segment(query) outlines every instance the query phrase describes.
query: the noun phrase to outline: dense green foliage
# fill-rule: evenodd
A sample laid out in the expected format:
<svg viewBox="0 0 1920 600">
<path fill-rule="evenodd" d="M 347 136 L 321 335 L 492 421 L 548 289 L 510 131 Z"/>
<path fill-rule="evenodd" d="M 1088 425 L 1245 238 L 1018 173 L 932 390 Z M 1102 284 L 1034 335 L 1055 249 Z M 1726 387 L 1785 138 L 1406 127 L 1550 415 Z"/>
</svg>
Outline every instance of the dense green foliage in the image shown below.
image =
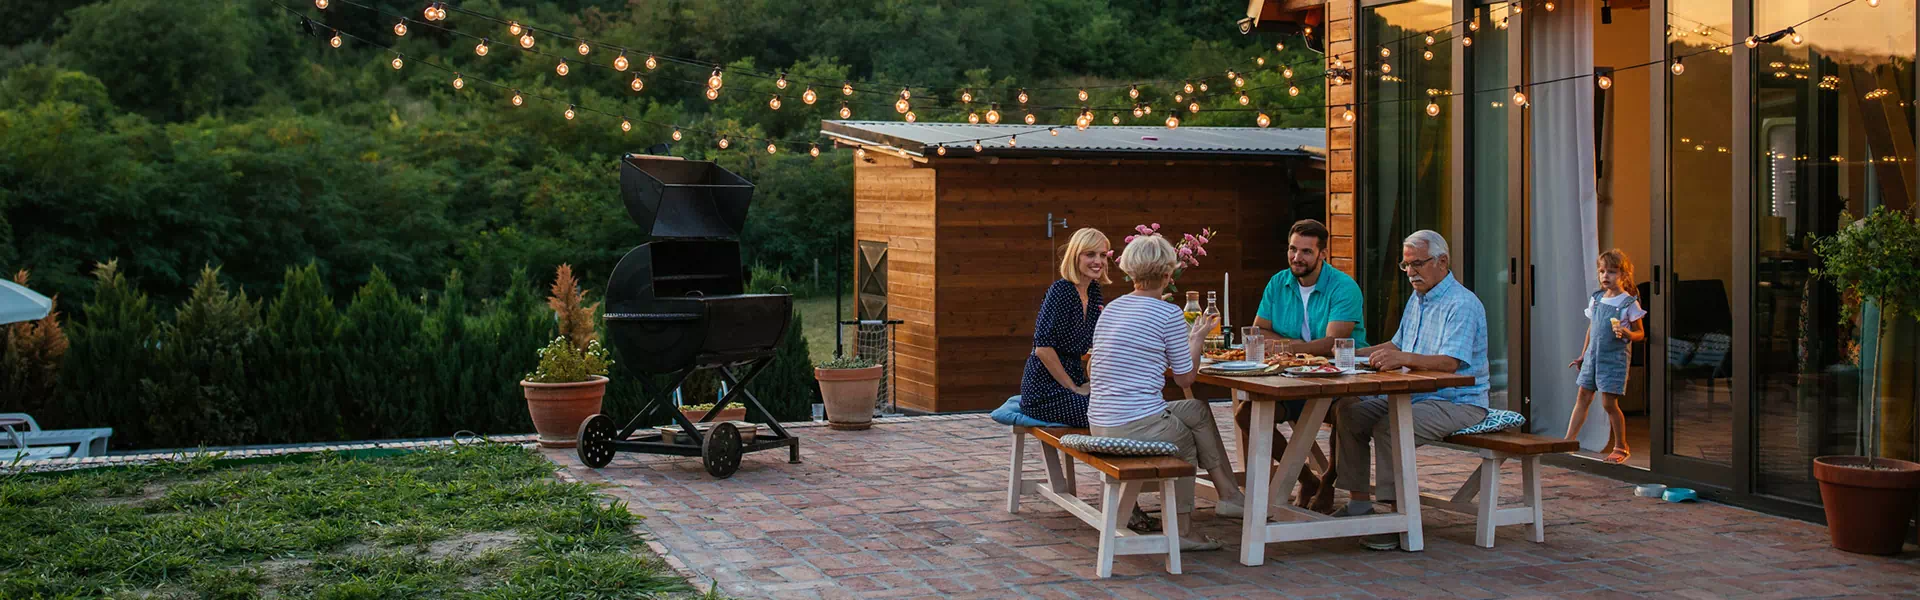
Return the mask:
<svg viewBox="0 0 1920 600">
<path fill-rule="evenodd" d="M 1318 125 L 1322 99 L 1317 56 L 1294 43 L 1276 53 L 1269 38 L 1239 36 L 1231 24 L 1243 5 L 1132 0 L 984 0 L 979 2 L 602 0 L 476 1 L 460 6 L 634 49 L 728 65 L 725 92 L 711 103 L 698 94 L 705 70 L 671 61 L 651 73 L 644 93 L 627 90 L 628 75 L 579 63 L 569 77 L 556 76 L 553 58 L 500 46 L 478 58 L 472 39 L 418 24 L 403 39 L 392 36 L 393 14 L 419 15 L 420 2 L 364 0 L 387 15 L 339 2 L 324 12 L 304 0 L 0 0 L 0 183 L 0 272 L 31 269 L 36 290 L 62 297 L 72 337 L 57 401 L 42 411 L 51 426 L 113 425 L 120 447 L 524 431 L 526 414 L 514 384 L 555 332 L 538 296 L 556 265 L 569 262 L 586 288 L 601 288 L 619 257 L 643 240 L 619 199 L 616 160 L 626 152 L 659 152 L 717 161 L 758 185 L 742 241 L 746 260 L 798 292 L 812 293 L 833 276 L 832 258 L 852 235 L 852 158 L 845 152 L 804 153 L 842 101 L 834 81 L 879 90 L 912 83 L 921 120 L 960 121 L 965 113 L 951 87 L 964 85 L 1013 115 L 1012 89 L 1031 88 L 1036 106 L 1125 106 L 1127 82 L 1215 77 L 1214 92 L 1188 98 L 1210 108 L 1240 108 L 1220 74 L 1237 68 L 1259 106 L 1303 108 L 1271 111 L 1277 126 Z M 773 412 L 803 419 L 814 392 L 797 318 L 779 361 L 752 386 Z M 641 384 L 615 364 L 607 410 L 622 418 L 636 410 Z M 889 97 L 865 93 L 848 100 L 858 119 L 897 119 Z M 809 107 L 756 71 L 814 83 L 823 100 Z M 505 28 L 456 11 L 443 27 L 502 40 Z M 1182 117 L 1187 125 L 1250 125 L 1251 113 L 1206 110 Z M 758 141 L 720 151 L 702 130 L 788 142 L 773 156 Z M 1176 85 L 1141 86 L 1156 115 L 1133 123 L 1159 123 Z M 388 67 L 394 52 L 353 40 L 329 49 L 327 27 L 403 52 L 407 68 Z M 598 112 L 564 120 L 564 102 L 634 119 L 631 133 Z M 500 82 L 537 98 L 517 109 L 484 81 Z M 546 36 L 539 49 L 580 59 L 564 41 Z M 712 377 L 691 381 L 690 399 L 718 389 Z M 1282 64 L 1294 64 L 1300 95 L 1289 97 Z M 433 64 L 460 71 L 468 83 L 461 91 Z M 1048 122 L 1071 122 L 1072 110 L 1040 113 Z M 324 24 L 310 33 L 288 6 Z M 766 105 L 776 92 L 790 100 L 777 112 Z M 1089 102 L 1073 98 L 1078 86 L 1092 87 Z M 676 126 L 690 133 L 677 144 L 668 135 Z M 610 62 L 604 48 L 585 61 Z"/>
<path fill-rule="evenodd" d="M 636 518 L 621 503 L 606 503 L 589 484 L 560 482 L 551 477 L 552 465 L 537 453 L 508 445 L 471 444 L 377 459 L 327 454 L 304 460 L 242 466 L 221 466 L 209 457 L 162 465 L 0 477 L 0 565 L 0 598 L 629 598 L 687 594 L 686 583 L 640 545 Z"/>
</svg>

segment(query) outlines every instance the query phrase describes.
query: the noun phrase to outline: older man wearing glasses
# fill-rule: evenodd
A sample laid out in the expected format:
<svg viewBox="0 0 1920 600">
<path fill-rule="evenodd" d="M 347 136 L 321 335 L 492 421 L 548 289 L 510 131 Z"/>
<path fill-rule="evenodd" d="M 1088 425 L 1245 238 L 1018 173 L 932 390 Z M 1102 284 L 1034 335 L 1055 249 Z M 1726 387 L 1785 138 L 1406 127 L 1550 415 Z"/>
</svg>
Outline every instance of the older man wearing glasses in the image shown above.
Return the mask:
<svg viewBox="0 0 1920 600">
<path fill-rule="evenodd" d="M 1483 420 L 1487 413 L 1488 372 L 1486 312 L 1480 300 L 1451 275 L 1448 242 L 1435 231 L 1421 230 L 1404 239 L 1401 266 L 1416 293 L 1409 299 L 1396 334 L 1390 342 L 1361 349 L 1355 354 L 1368 356 L 1370 365 L 1381 371 L 1404 368 L 1455 373 L 1474 377 L 1474 385 L 1413 395 L 1412 425 L 1417 444 L 1431 443 Z M 1334 516 L 1354 516 L 1373 513 L 1374 495 L 1387 501 L 1395 496 L 1393 470 L 1389 462 L 1388 399 L 1382 396 L 1344 400 L 1337 408 L 1340 426 L 1336 431 L 1337 488 L 1350 491 L 1352 501 Z M 1369 440 L 1381 448 L 1376 471 L 1379 481 L 1377 495 L 1368 481 Z M 1364 537 L 1363 544 L 1370 549 L 1385 550 L 1397 546 L 1396 534 Z"/>
</svg>

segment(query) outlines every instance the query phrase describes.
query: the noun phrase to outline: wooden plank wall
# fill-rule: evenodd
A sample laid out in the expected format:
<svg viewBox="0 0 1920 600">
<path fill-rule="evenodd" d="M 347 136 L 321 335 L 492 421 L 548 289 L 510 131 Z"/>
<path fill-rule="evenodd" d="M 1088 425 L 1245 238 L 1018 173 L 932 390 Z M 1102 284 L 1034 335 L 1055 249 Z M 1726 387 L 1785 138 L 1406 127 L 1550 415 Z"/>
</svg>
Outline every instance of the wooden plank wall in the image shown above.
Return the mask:
<svg viewBox="0 0 1920 600">
<path fill-rule="evenodd" d="M 1204 226 L 1220 230 L 1201 266 L 1183 276 L 1182 290 L 1219 290 L 1223 272 L 1233 271 L 1232 323 L 1249 324 L 1265 281 L 1285 265 L 1284 236 L 1293 219 L 1284 187 L 1275 185 L 1275 174 L 1287 165 L 1239 165 L 1142 162 L 1055 165 L 1040 163 L 940 161 L 934 170 L 938 172 L 936 290 L 939 379 L 936 411 L 992 409 L 1017 392 L 1024 363 L 1030 351 L 1034 320 L 1046 289 L 1058 276 L 1055 244 L 1063 246 L 1074 230 L 1093 226 L 1107 233 L 1117 252 L 1136 224 L 1158 222 L 1175 242 L 1182 233 L 1197 232 Z M 1117 269 L 1104 289 L 1108 299 L 1132 290 Z M 1045 234 L 1047 213 L 1070 224 L 1050 243 Z"/>
<path fill-rule="evenodd" d="M 905 321 L 896 331 L 895 382 L 899 406 L 922 411 L 934 411 L 938 373 L 934 332 L 935 297 L 934 293 L 934 171 L 922 164 L 870 152 L 867 159 L 855 165 L 855 257 L 860 240 L 888 243 L 888 317 Z"/>
<path fill-rule="evenodd" d="M 1327 162 L 1328 226 L 1333 237 L 1331 247 L 1332 265 L 1350 275 L 1359 276 L 1355 268 L 1356 249 L 1355 196 L 1355 124 L 1348 124 L 1343 117 L 1344 107 L 1336 106 L 1329 109 L 1326 120 L 1329 153 Z M 1330 0 L 1325 4 L 1327 60 L 1342 59 L 1350 66 L 1354 63 L 1355 33 L 1358 0 Z M 1350 79 L 1343 85 L 1336 85 L 1330 80 L 1325 83 L 1327 103 L 1333 105 L 1355 102 L 1357 83 Z M 1359 107 L 1354 107 L 1356 117 L 1363 110 Z M 1364 69 L 1356 69 L 1355 74 L 1363 74 Z"/>
</svg>

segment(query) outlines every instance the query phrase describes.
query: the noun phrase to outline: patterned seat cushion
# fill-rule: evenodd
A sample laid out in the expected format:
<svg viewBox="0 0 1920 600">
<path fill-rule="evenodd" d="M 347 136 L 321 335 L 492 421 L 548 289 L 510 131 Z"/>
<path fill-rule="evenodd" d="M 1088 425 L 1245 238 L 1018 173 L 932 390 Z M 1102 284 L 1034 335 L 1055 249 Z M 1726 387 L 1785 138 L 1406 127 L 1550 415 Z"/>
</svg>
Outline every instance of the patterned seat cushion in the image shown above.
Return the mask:
<svg viewBox="0 0 1920 600">
<path fill-rule="evenodd" d="M 1516 412 L 1498 409 L 1489 409 L 1486 418 L 1478 424 L 1457 431 L 1454 435 L 1466 435 L 1486 433 L 1522 426 L 1526 421 L 1525 417 Z"/>
<path fill-rule="evenodd" d="M 1067 448 L 1088 453 L 1127 456 L 1163 456 L 1176 454 L 1179 450 L 1173 443 L 1161 441 L 1145 441 L 1121 438 L 1091 436 L 1080 434 L 1071 434 L 1060 437 L 1060 444 Z"/>
</svg>

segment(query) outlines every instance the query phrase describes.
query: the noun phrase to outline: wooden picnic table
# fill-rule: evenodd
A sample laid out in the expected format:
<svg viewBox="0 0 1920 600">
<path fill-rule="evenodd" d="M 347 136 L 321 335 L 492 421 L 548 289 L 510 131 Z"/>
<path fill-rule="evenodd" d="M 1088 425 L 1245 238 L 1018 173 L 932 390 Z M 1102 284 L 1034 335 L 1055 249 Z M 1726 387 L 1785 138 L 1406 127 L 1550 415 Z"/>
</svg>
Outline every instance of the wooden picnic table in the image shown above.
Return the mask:
<svg viewBox="0 0 1920 600">
<path fill-rule="evenodd" d="M 1239 434 L 1249 437 L 1246 452 L 1246 501 L 1242 537 L 1241 563 L 1252 567 L 1263 563 L 1266 543 L 1393 533 L 1399 533 L 1401 548 L 1417 552 L 1423 548 L 1419 489 L 1412 424 L 1412 394 L 1474 384 L 1471 376 L 1436 372 L 1406 370 L 1315 378 L 1294 378 L 1277 375 L 1252 377 L 1223 376 L 1200 372 L 1196 381 L 1231 389 L 1235 400 L 1251 404 L 1250 429 Z M 1273 482 L 1295 482 L 1313 445 L 1317 433 L 1334 401 L 1342 397 L 1385 395 L 1392 401 L 1388 416 L 1392 445 L 1390 457 L 1396 477 L 1396 512 L 1358 517 L 1335 518 L 1293 506 L 1287 500 L 1291 485 L 1275 488 Z M 1272 451 L 1278 401 L 1307 400 L 1304 413 L 1294 428 L 1296 441 L 1288 445 L 1278 465 L 1271 469 L 1253 467 L 1266 464 Z M 1288 521 L 1267 523 L 1270 508 L 1276 517 L 1286 517 Z"/>
</svg>

